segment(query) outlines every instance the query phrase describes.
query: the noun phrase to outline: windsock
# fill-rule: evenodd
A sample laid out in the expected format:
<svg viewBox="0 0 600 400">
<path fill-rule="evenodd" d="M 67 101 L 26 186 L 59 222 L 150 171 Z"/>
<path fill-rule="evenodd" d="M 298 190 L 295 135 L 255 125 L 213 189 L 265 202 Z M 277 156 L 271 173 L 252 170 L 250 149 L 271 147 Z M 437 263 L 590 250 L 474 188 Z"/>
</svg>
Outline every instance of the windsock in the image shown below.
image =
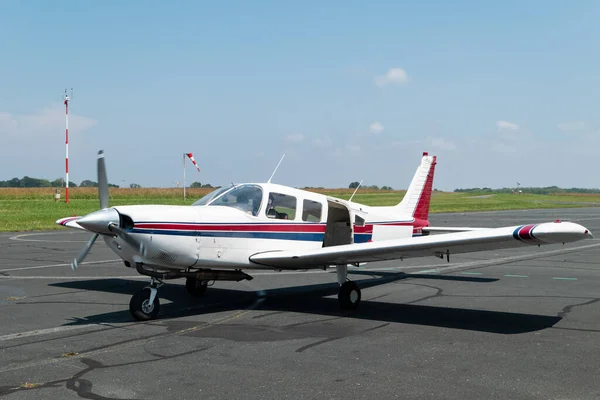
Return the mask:
<svg viewBox="0 0 600 400">
<path fill-rule="evenodd" d="M 198 172 L 200 172 L 200 169 L 197 164 L 192 154 L 193 153 L 187 153 L 188 158 L 190 158 L 190 159 L 196 168 L 197 168 Z"/>
</svg>

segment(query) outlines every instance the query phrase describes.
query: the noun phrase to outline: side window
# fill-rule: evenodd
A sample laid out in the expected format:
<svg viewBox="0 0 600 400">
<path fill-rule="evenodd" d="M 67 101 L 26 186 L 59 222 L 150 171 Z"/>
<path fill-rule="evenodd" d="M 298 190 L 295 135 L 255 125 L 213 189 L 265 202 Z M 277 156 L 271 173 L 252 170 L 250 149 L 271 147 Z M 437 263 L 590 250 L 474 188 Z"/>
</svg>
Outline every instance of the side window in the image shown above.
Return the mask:
<svg viewBox="0 0 600 400">
<path fill-rule="evenodd" d="M 318 202 L 310 200 L 303 200 L 303 207 L 302 220 L 312 222 L 320 222 L 321 218 L 322 210 L 322 204 Z"/>
<path fill-rule="evenodd" d="M 296 197 L 272 192 L 269 194 L 268 203 L 267 207 L 266 212 L 267 217 L 277 219 L 287 219 L 291 220 L 295 219 L 297 206 L 297 201 Z"/>
</svg>

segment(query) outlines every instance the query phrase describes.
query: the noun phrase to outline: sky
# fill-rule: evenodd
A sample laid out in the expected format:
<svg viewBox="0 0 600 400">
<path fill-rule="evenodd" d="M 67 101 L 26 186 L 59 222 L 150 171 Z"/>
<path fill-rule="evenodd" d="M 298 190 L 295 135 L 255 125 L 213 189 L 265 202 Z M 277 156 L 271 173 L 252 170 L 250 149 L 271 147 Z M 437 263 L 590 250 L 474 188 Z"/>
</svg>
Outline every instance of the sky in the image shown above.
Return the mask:
<svg viewBox="0 0 600 400">
<path fill-rule="evenodd" d="M 434 187 L 440 190 L 476 187 L 547 186 L 600 188 L 597 164 L 600 141 L 600 28 L 600 2 L 589 0 L 426 1 L 356 1 L 346 0 L 287 2 L 266 0 L 246 1 L 161 1 L 143 0 L 86 2 L 31 0 L 4 0 L 0 5 L 0 180 L 26 176 L 51 179 L 65 177 L 65 110 L 61 100 L 65 88 L 73 88 L 73 98 L 69 105 L 69 179 L 77 183 L 96 179 L 96 153 L 105 150 L 109 182 L 119 185 L 137 183 L 145 187 L 172 187 L 183 180 L 183 153 L 192 152 L 202 171 L 198 172 L 187 162 L 186 181 L 214 184 L 266 181 L 284 153 L 285 157 L 272 182 L 299 187 L 346 187 L 352 182 L 406 189 L 425 150 L 438 158 Z"/>
</svg>

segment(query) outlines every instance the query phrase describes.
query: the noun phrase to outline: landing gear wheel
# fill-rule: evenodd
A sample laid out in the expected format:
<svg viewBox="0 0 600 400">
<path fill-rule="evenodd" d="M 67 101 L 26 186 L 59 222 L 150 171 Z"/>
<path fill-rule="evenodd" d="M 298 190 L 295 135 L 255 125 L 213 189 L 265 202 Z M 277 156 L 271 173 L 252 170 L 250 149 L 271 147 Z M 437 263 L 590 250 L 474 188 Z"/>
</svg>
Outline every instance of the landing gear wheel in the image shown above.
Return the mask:
<svg viewBox="0 0 600 400">
<path fill-rule="evenodd" d="M 341 285 L 338 297 L 340 304 L 341 308 L 346 310 L 355 309 L 359 306 L 361 298 L 361 293 L 360 289 L 356 283 L 352 281 L 347 281 Z"/>
<path fill-rule="evenodd" d="M 194 278 L 186 278 L 186 289 L 192 296 L 196 297 L 200 297 L 204 295 L 206 291 L 208 285 L 208 281 L 204 280 L 198 280 Z"/>
<path fill-rule="evenodd" d="M 130 312 L 134 318 L 138 321 L 144 321 L 151 320 L 156 318 L 158 314 L 160 305 L 158 297 L 157 295 L 151 305 L 149 302 L 151 292 L 149 288 L 146 288 L 133 295 L 130 301 Z"/>
</svg>

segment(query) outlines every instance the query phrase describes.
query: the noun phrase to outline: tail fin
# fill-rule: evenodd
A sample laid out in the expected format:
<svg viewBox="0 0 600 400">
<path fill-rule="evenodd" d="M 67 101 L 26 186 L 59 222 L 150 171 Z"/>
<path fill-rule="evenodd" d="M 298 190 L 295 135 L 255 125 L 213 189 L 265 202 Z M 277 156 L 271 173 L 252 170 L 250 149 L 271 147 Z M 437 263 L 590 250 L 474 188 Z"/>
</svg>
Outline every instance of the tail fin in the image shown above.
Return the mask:
<svg viewBox="0 0 600 400">
<path fill-rule="evenodd" d="M 403 199 L 395 208 L 398 212 L 404 215 L 410 215 L 417 219 L 427 220 L 429 212 L 433 181 L 436 162 L 436 156 L 429 156 L 427 152 L 424 152 L 420 165 L 417 169 L 409 187 Z"/>
</svg>

